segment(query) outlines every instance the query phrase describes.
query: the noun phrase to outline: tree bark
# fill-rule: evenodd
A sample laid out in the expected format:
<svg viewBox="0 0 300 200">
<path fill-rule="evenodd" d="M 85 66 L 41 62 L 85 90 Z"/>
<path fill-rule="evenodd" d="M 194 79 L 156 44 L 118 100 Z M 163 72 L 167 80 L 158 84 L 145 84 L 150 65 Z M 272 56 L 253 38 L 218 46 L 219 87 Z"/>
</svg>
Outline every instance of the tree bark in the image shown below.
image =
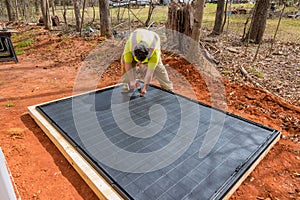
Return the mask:
<svg viewBox="0 0 300 200">
<path fill-rule="evenodd" d="M 184 51 L 188 51 L 190 47 L 189 40 L 188 38 L 192 35 L 192 29 L 194 21 L 194 10 L 193 6 L 189 3 L 180 3 L 170 2 L 168 8 L 168 17 L 166 25 L 166 28 L 170 30 L 166 33 L 170 45 L 171 45 L 169 48 L 178 50 L 184 52 Z"/>
<path fill-rule="evenodd" d="M 15 10 L 16 16 L 16 20 L 19 20 L 19 12 L 18 8 L 19 10 L 18 0 L 15 0 Z"/>
<path fill-rule="evenodd" d="M 49 0 L 45 0 L 46 8 L 46 24 L 45 24 L 47 29 L 50 30 L 52 30 L 52 23 L 50 15 L 50 9 Z"/>
<path fill-rule="evenodd" d="M 81 23 L 80 32 L 80 37 L 82 35 L 82 31 L 84 22 L 84 17 L 86 2 L 86 0 L 84 0 L 83 4 L 82 15 Z"/>
<path fill-rule="evenodd" d="M 228 21 L 229 19 L 229 14 L 227 17 L 228 7 L 228 0 L 226 0 L 225 6 L 224 17 L 223 23 L 221 29 L 221 34 L 224 30 L 224 28 L 228 17 Z M 231 9 L 231 3 L 230 5 L 230 10 L 228 11 L 232 12 Z"/>
<path fill-rule="evenodd" d="M 46 29 L 51 30 L 52 30 L 52 25 L 50 15 L 49 5 L 49 1 L 47 0 L 41 0 L 41 8 L 43 16 L 43 22 Z"/>
<path fill-rule="evenodd" d="M 249 40 L 257 44 L 261 42 L 263 37 L 264 32 L 266 27 L 266 22 L 268 14 L 268 9 L 270 4 L 270 0 L 258 0 L 258 1 L 255 6 L 254 10 L 255 10 L 254 14 L 253 19 L 250 26 L 251 27 L 243 40 Z"/>
<path fill-rule="evenodd" d="M 146 19 L 145 25 L 146 27 L 149 26 L 149 25 L 151 18 L 153 12 L 155 7 L 154 8 L 153 1 L 154 0 L 150 0 L 149 3 L 149 7 L 147 21 Z"/>
<path fill-rule="evenodd" d="M 212 34 L 216 35 L 220 35 L 222 32 L 222 28 L 224 12 L 224 2 L 225 4 L 224 0 L 218 0 L 217 3 L 217 9 L 215 17 L 214 27 L 212 33 Z"/>
<path fill-rule="evenodd" d="M 6 8 L 7 8 L 8 18 L 9 21 L 14 21 L 15 19 L 15 17 L 12 6 L 9 0 L 5 0 Z"/>
<path fill-rule="evenodd" d="M 36 15 L 40 15 L 40 9 L 39 4 L 39 0 L 35 0 L 34 2 L 35 12 Z"/>
<path fill-rule="evenodd" d="M 67 28 L 68 26 L 66 15 L 67 10 L 66 7 L 67 2 L 66 1 L 68 0 L 63 0 L 63 16 L 64 22 Z"/>
<path fill-rule="evenodd" d="M 194 8 L 195 7 L 194 21 L 192 31 L 192 36 L 191 36 L 193 40 L 194 40 L 198 43 L 200 42 L 200 38 L 202 22 L 204 11 L 205 0 L 196 0 L 195 4 Z"/>
<path fill-rule="evenodd" d="M 52 16 L 56 16 L 55 9 L 55 1 L 53 0 L 51 1 L 52 15 Z"/>
<path fill-rule="evenodd" d="M 80 31 L 81 23 L 80 7 L 80 2 L 77 0 L 75 0 L 73 4 L 74 5 L 74 9 L 76 22 L 76 31 L 78 32 Z"/>
<path fill-rule="evenodd" d="M 111 22 L 109 8 L 109 2 L 106 0 L 99 0 L 100 19 L 101 35 L 107 37 L 107 38 L 111 38 L 112 37 L 112 33 Z"/>
<path fill-rule="evenodd" d="M 46 18 L 47 20 L 46 15 L 46 4 L 45 0 L 40 0 L 41 4 L 41 8 L 43 20 L 44 25 L 46 25 Z"/>
</svg>

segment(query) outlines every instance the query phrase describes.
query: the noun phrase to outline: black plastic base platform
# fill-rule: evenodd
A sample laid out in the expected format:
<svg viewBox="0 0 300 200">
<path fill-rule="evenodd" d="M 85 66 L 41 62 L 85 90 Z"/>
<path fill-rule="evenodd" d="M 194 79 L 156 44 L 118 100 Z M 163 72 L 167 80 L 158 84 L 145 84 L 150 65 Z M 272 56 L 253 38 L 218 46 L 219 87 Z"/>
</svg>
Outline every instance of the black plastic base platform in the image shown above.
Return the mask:
<svg viewBox="0 0 300 200">
<path fill-rule="evenodd" d="M 158 199 L 218 199 L 223 198 L 249 169 L 281 133 L 269 128 L 210 107 L 181 96 L 164 91 L 154 86 L 150 86 L 145 97 L 140 97 L 136 94 L 121 94 L 121 86 L 114 87 L 41 105 L 37 108 L 61 133 L 67 140 L 77 148 L 80 153 L 86 157 L 95 169 L 104 176 L 119 193 L 126 198 L 139 200 Z"/>
<path fill-rule="evenodd" d="M 11 33 L 10 32 L 0 31 L 0 61 L 15 61 L 16 64 L 18 61 L 17 55 L 16 54 L 12 43 L 10 37 L 11 37 Z"/>
</svg>

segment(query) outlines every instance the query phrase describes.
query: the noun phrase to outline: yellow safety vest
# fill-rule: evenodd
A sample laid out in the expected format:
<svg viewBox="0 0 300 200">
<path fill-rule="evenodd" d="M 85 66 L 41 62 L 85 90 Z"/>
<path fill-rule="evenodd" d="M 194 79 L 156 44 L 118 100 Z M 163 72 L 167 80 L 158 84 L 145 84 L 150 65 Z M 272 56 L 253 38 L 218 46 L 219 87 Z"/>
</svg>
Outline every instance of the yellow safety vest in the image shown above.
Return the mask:
<svg viewBox="0 0 300 200">
<path fill-rule="evenodd" d="M 137 58 L 134 55 L 134 49 L 138 43 L 142 41 L 146 43 L 147 44 L 149 49 L 150 49 L 148 55 L 144 61 L 141 62 L 144 63 L 145 63 L 149 61 L 154 52 L 155 48 L 160 48 L 158 47 L 157 47 L 159 40 L 159 38 L 157 34 L 153 32 L 146 30 L 142 29 L 138 29 L 132 33 L 130 40 L 130 50 L 132 53 L 132 57 L 138 62 Z"/>
</svg>

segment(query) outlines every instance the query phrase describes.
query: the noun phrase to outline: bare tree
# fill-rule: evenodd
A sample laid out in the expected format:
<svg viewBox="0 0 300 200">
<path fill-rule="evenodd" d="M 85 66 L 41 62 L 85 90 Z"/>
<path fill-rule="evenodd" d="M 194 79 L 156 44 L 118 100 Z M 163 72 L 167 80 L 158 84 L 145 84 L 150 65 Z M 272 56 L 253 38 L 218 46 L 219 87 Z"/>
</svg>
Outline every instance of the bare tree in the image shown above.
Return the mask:
<svg viewBox="0 0 300 200">
<path fill-rule="evenodd" d="M 76 22 L 76 31 L 78 31 L 79 33 L 81 25 L 81 21 L 80 6 L 80 1 L 78 0 L 74 0 L 73 5 L 74 5 L 74 9 Z"/>
<path fill-rule="evenodd" d="M 40 0 L 41 6 L 42 16 L 44 24 L 46 24 L 45 19 L 46 21 L 46 4 L 45 0 Z"/>
<path fill-rule="evenodd" d="M 145 23 L 145 26 L 149 26 L 149 25 L 151 18 L 152 15 L 155 7 L 153 3 L 153 0 L 149 0 L 149 6 L 148 15 L 147 19 Z"/>
<path fill-rule="evenodd" d="M 39 0 L 34 0 L 35 13 L 36 15 L 40 15 L 40 9 L 39 4 Z"/>
<path fill-rule="evenodd" d="M 80 35 L 81 37 L 84 22 L 84 17 L 86 2 L 86 0 L 84 0 L 83 5 L 82 16 L 80 30 Z"/>
<path fill-rule="evenodd" d="M 200 40 L 200 36 L 201 30 L 202 22 L 204 11 L 205 0 L 197 0 L 194 2 L 195 12 L 194 17 L 194 21 L 192 31 L 192 39 L 194 39 L 198 44 Z"/>
<path fill-rule="evenodd" d="M 255 12 L 253 13 L 254 15 L 251 22 L 249 31 L 243 39 L 243 40 L 248 42 L 249 40 L 257 44 L 261 42 L 266 26 L 266 22 L 268 14 L 268 9 L 270 4 L 270 0 L 258 0 L 255 6 L 254 10 Z"/>
<path fill-rule="evenodd" d="M 192 28 L 194 20 L 194 9 L 190 3 L 180 3 L 170 2 L 168 8 L 168 19 L 165 27 L 171 31 L 167 33 L 168 42 L 169 41 L 172 46 L 169 48 L 174 48 L 179 50 L 181 51 L 185 51 L 189 49 L 190 48 L 189 43 L 186 39 L 188 37 L 184 37 L 184 35 L 191 37 L 192 33 Z"/>
<path fill-rule="evenodd" d="M 101 35 L 110 38 L 112 37 L 111 22 L 110 14 L 109 9 L 109 2 L 106 0 L 99 0 L 100 19 Z"/>
<path fill-rule="evenodd" d="M 11 1 L 7 0 L 5 0 L 6 7 L 7 9 L 8 17 L 9 21 L 14 21 L 15 19 L 15 15 L 13 11 L 13 8 L 11 4 Z"/>
<path fill-rule="evenodd" d="M 43 21 L 46 29 L 51 30 L 52 30 L 52 25 L 50 15 L 50 11 L 49 0 L 41 0 L 41 5 L 43 16 Z"/>
<path fill-rule="evenodd" d="M 68 0 L 63 0 L 63 16 L 64 22 L 67 28 L 68 26 L 66 15 L 67 10 L 66 6 L 67 2 L 66 1 Z"/>
<path fill-rule="evenodd" d="M 55 1 L 53 0 L 51 1 L 52 15 L 53 16 L 55 16 L 56 15 L 55 10 Z"/>
<path fill-rule="evenodd" d="M 16 19 L 19 20 L 19 9 L 18 0 L 15 0 L 15 9 Z"/>
<path fill-rule="evenodd" d="M 214 35 L 220 35 L 222 32 L 222 28 L 224 12 L 224 7 L 225 1 L 223 0 L 218 0 L 217 3 L 217 9 L 215 17 L 214 27 L 212 33 Z"/>
<path fill-rule="evenodd" d="M 229 14 L 228 11 L 228 1 L 230 0 L 226 0 L 225 6 L 224 17 L 223 24 L 222 25 L 221 32 L 225 31 L 224 30 L 225 25 L 227 21 L 227 17 L 228 19 L 228 23 L 227 26 L 229 23 L 229 18 L 232 13 L 230 12 L 232 12 L 231 9 L 231 0 L 230 1 L 230 7 Z M 228 15 L 226 14 L 228 13 Z"/>
</svg>

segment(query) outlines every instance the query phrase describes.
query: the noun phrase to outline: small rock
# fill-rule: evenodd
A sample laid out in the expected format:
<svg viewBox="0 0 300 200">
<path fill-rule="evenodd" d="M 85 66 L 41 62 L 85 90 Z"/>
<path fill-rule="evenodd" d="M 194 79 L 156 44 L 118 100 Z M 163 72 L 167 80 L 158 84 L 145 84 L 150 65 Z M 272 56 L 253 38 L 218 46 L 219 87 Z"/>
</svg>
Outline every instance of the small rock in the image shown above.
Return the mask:
<svg viewBox="0 0 300 200">
<path fill-rule="evenodd" d="M 252 182 L 256 179 L 253 177 L 252 177 L 250 178 L 250 182 Z"/>
<path fill-rule="evenodd" d="M 300 177 L 300 173 L 295 172 L 294 175 L 296 177 Z"/>
<path fill-rule="evenodd" d="M 62 172 L 60 170 L 59 172 L 55 172 L 54 175 L 55 176 L 62 174 Z"/>
<path fill-rule="evenodd" d="M 239 53 L 239 49 L 238 51 L 237 49 L 228 47 L 227 50 L 230 52 L 235 53 Z"/>
<path fill-rule="evenodd" d="M 277 118 L 276 114 L 271 114 L 272 119 L 273 118 Z"/>
<path fill-rule="evenodd" d="M 281 137 L 284 141 L 285 140 L 287 139 L 285 135 L 281 135 Z"/>
</svg>

